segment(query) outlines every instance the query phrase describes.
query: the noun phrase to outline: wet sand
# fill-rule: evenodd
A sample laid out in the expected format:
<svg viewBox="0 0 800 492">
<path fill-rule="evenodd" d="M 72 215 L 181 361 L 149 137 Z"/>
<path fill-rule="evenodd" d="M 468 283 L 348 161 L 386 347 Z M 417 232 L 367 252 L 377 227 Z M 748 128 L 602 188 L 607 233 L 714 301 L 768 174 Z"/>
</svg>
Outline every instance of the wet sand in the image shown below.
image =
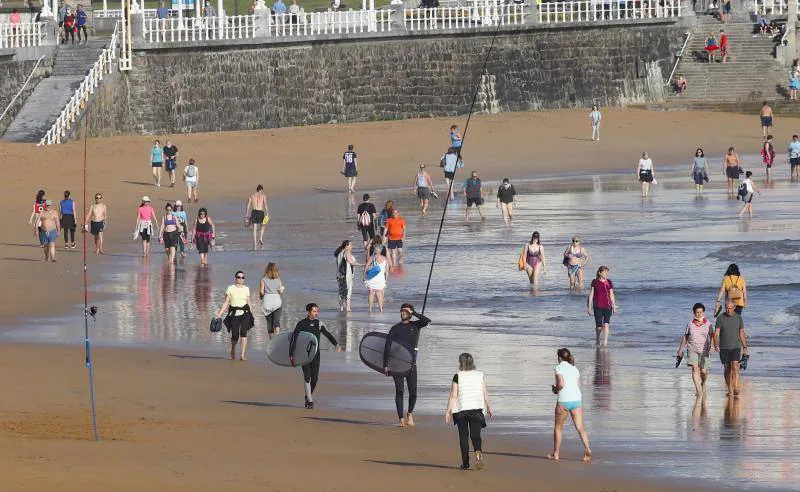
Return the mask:
<svg viewBox="0 0 800 492">
<path fill-rule="evenodd" d="M 317 410 L 313 415 L 345 421 L 310 420 L 301 408 L 279 406 L 296 404 L 299 375 L 262 364 L 240 364 L 218 359 L 172 357 L 156 350 L 98 350 L 98 395 L 102 395 L 101 424 L 114 442 L 95 445 L 79 439 L 86 436 L 86 376 L 80 349 L 29 345 L 3 345 L 6 374 L 26 374 L 7 384 L 14 399 L 3 399 L 0 451 L 21 490 L 43 490 L 58 482 L 60 490 L 87 490 L 87 484 L 139 490 L 145 485 L 206 491 L 230 483 L 245 489 L 304 490 L 373 490 L 385 482 L 390 490 L 405 490 L 411 487 L 530 490 L 532 484 L 567 490 L 667 490 L 654 482 L 641 483 L 623 475 L 637 472 L 627 469 L 609 470 L 567 462 L 554 466 L 537 458 L 548 452 L 547 433 L 529 446 L 499 439 L 488 471 L 460 478 L 450 467 L 458 461 L 456 432 L 428 417 L 412 439 L 389 426 L 391 413 Z M 344 189 L 339 157 L 347 143 L 355 143 L 361 161 L 358 191 L 411 184 L 417 161 L 424 160 L 438 177 L 437 159 L 446 145 L 449 119 L 385 123 L 299 128 L 246 133 L 177 136 L 174 141 L 182 150 L 181 158 L 196 157 L 200 168 L 200 205 L 230 203 L 240 198 L 243 204 L 255 183 L 261 182 L 270 196 L 291 196 Z M 753 154 L 760 144 L 757 118 L 737 115 L 607 110 L 600 144 L 587 141 L 586 113 L 571 111 L 488 116 L 474 119 L 465 146 L 466 167 L 479 169 L 483 179 L 533 177 L 539 174 L 627 168 L 632 173 L 641 150 L 648 150 L 656 162 L 689 162 L 694 147 L 702 143 L 708 154 L 721 152 L 732 144 Z M 79 194 L 82 144 L 76 143 L 47 150 L 21 145 L 0 145 L 3 170 L 13 188 L 7 192 L 13 222 L 0 233 L 0 262 L 15 288 L 7 291 L 0 306 L 9 326 L 17 317 L 44 316 L 72 311 L 81 298 L 79 253 L 61 251 L 58 265 L 46 265 L 26 223 L 35 190 L 42 186 L 56 203 L 65 187 Z M 138 246 L 130 239 L 140 195 L 150 194 L 156 206 L 185 195 L 180 181 L 175 190 L 152 188 L 147 160 L 151 137 L 126 137 L 90 141 L 90 192 L 102 191 L 110 208 L 107 257 L 90 256 L 91 268 L 103 270 L 121 259 L 112 255 L 135 256 Z M 319 393 L 324 406 L 327 391 L 359 395 L 365 391 L 358 376 L 325 374 Z M 694 141 L 706 128 L 722 129 L 700 143 Z M 20 173 L 18 163 L 30 162 L 48 172 L 39 174 L 31 166 Z M 790 132 L 776 133 L 779 149 Z"/>
</svg>

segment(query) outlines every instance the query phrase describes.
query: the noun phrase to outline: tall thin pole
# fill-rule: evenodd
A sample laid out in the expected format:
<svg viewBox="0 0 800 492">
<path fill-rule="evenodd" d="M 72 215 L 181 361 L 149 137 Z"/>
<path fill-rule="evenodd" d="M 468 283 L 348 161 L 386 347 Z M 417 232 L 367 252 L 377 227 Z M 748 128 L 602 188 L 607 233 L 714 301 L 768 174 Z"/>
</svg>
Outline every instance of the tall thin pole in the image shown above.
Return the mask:
<svg viewBox="0 0 800 492">
<path fill-rule="evenodd" d="M 89 322 L 90 310 L 88 302 L 88 283 L 87 250 L 88 246 L 87 241 L 88 231 L 83 231 L 83 276 L 84 298 L 85 330 L 85 363 L 88 370 L 92 421 L 93 435 L 95 442 L 99 441 L 96 413 L 93 376 L 93 368 L 91 354 L 91 345 L 89 333 Z M 87 108 L 84 124 L 84 139 L 83 172 L 83 203 L 87 205 L 88 147 L 88 129 L 90 113 L 88 106 Z"/>
</svg>

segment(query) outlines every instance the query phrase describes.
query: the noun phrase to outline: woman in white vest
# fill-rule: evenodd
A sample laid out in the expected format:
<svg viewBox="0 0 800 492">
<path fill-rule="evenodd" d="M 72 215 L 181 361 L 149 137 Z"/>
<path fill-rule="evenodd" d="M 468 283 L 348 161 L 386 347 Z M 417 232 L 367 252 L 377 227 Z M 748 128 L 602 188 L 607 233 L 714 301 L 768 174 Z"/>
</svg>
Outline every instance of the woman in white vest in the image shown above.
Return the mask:
<svg viewBox="0 0 800 492">
<path fill-rule="evenodd" d="M 584 461 L 590 461 L 592 455 L 589 445 L 589 440 L 583 424 L 583 412 L 581 406 L 580 373 L 574 365 L 574 359 L 570 352 L 567 348 L 562 348 L 557 351 L 558 364 L 555 368 L 555 384 L 551 386 L 553 393 L 558 395 L 555 411 L 554 444 L 553 454 L 547 456 L 551 459 L 558 460 L 562 439 L 563 429 L 567 416 L 571 416 L 577 431 L 585 448 Z"/>
<path fill-rule="evenodd" d="M 472 441 L 476 457 L 476 469 L 481 470 L 484 464 L 482 453 L 481 428 L 486 427 L 485 408 L 489 417 L 492 417 L 492 411 L 483 373 L 475 369 L 473 357 L 468 353 L 462 353 L 459 357 L 459 372 L 453 377 L 451 390 L 446 411 L 445 419 L 447 423 L 453 422 L 458 428 L 462 461 L 461 470 L 470 470 L 469 453 L 469 441 Z"/>
</svg>

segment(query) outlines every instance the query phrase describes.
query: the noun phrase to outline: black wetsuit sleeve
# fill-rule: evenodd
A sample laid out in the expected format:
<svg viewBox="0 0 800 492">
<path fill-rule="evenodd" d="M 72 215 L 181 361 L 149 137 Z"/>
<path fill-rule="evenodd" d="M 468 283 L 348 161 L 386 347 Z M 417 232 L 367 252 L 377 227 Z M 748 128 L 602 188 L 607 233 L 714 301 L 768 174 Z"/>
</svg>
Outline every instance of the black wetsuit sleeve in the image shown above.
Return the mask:
<svg viewBox="0 0 800 492">
<path fill-rule="evenodd" d="M 320 323 L 320 332 L 329 340 L 332 345 L 337 346 L 339 345 L 337 340 L 336 339 L 327 329 L 324 324 Z"/>
<path fill-rule="evenodd" d="M 297 339 L 302 327 L 302 321 L 297 323 L 295 328 L 290 338 L 289 355 L 290 357 L 294 357 Z"/>
<path fill-rule="evenodd" d="M 395 331 L 395 327 L 392 327 L 387 335 L 384 349 L 383 358 L 383 366 L 384 368 L 388 367 L 388 360 L 389 358 L 391 345 L 394 337 Z"/>
<path fill-rule="evenodd" d="M 430 324 L 431 320 L 427 317 L 415 311 L 412 311 L 412 316 L 416 317 L 417 321 L 414 323 L 418 329 L 425 327 Z"/>
</svg>

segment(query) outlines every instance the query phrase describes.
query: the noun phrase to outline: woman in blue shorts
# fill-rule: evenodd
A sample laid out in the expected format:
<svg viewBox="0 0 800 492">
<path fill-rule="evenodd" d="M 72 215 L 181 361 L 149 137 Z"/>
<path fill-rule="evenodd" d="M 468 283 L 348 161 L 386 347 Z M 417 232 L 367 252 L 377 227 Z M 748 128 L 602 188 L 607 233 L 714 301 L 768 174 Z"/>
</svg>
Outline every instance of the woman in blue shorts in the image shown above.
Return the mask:
<svg viewBox="0 0 800 492">
<path fill-rule="evenodd" d="M 590 461 L 592 456 L 588 435 L 583 425 L 582 395 L 580 388 L 580 373 L 574 365 L 574 359 L 570 352 L 567 348 L 562 348 L 557 351 L 558 364 L 555 368 L 555 383 L 551 388 L 553 393 L 558 395 L 555 411 L 555 420 L 553 440 L 554 444 L 553 452 L 547 457 L 554 460 L 559 460 L 564 425 L 568 416 L 571 417 L 585 449 L 583 461 Z"/>
</svg>

